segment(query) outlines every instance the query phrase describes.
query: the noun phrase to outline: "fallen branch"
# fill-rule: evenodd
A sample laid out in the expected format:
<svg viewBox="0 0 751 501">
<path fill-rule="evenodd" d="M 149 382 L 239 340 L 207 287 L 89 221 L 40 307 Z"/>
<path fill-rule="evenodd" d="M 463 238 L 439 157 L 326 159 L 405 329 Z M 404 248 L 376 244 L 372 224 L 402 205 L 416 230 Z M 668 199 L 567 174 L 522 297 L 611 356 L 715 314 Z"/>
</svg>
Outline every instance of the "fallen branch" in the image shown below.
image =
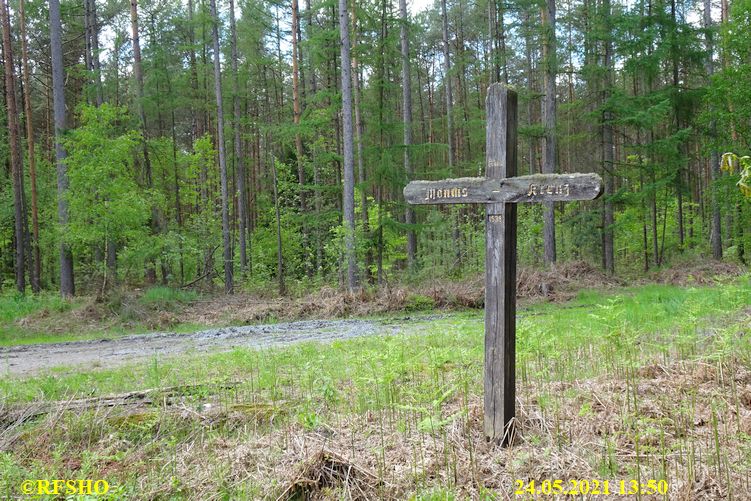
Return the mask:
<svg viewBox="0 0 751 501">
<path fill-rule="evenodd" d="M 229 383 L 211 384 L 182 385 L 160 388 L 154 388 L 129 392 L 108 396 L 52 402 L 40 402 L 24 405 L 0 407 L 0 426 L 4 430 L 18 426 L 31 419 L 44 415 L 69 411 L 83 411 L 95 408 L 127 406 L 142 404 L 154 404 L 153 396 L 159 395 L 166 404 L 171 404 L 169 399 L 182 396 L 198 389 L 211 389 L 215 391 L 236 388 L 241 382 L 227 382 Z"/>
</svg>

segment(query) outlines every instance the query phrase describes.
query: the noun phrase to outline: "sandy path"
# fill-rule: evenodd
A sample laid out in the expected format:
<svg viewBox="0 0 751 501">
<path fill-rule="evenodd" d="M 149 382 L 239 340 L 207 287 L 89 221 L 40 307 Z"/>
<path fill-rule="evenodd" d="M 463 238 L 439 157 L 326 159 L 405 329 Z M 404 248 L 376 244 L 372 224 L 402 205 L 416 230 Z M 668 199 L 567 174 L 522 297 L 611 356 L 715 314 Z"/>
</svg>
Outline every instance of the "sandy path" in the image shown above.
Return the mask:
<svg viewBox="0 0 751 501">
<path fill-rule="evenodd" d="M 30 375 L 52 367 L 83 365 L 90 367 L 110 367 L 157 355 L 161 357 L 181 354 L 190 351 L 200 352 L 226 351 L 239 347 L 261 348 L 310 341 L 327 341 L 373 335 L 398 333 L 402 324 L 413 319 L 406 318 L 391 321 L 363 320 L 315 320 L 263 325 L 209 329 L 190 334 L 158 333 L 135 335 L 113 339 L 27 345 L 0 348 L 0 374 L 19 375 Z"/>
</svg>

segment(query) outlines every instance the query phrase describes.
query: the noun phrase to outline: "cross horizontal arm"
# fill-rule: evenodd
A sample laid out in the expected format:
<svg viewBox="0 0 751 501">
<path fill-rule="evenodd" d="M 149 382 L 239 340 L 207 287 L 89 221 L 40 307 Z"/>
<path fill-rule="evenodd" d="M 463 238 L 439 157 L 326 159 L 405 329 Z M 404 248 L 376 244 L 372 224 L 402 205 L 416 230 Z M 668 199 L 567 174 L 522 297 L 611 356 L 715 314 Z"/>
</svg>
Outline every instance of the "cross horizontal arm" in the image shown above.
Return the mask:
<svg viewBox="0 0 751 501">
<path fill-rule="evenodd" d="M 602 192 L 602 178 L 594 173 L 576 174 L 539 174 L 507 178 L 499 180 L 483 178 L 461 178 L 436 181 L 412 181 L 403 190 L 406 201 L 411 204 L 513 203 L 588 200 L 596 199 Z"/>
</svg>

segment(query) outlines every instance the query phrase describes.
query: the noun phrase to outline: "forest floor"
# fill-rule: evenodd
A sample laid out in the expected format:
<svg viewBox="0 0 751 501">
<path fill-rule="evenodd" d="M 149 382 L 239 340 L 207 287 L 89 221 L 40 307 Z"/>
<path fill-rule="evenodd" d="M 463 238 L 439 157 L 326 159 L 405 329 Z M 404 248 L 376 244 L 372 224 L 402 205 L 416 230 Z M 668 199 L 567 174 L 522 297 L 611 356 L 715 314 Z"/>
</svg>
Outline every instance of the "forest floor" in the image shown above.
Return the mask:
<svg viewBox="0 0 751 501">
<path fill-rule="evenodd" d="M 587 480 L 585 499 L 751 499 L 751 281 L 748 275 L 695 277 L 682 285 L 644 284 L 575 292 L 566 300 L 528 304 L 517 319 L 517 431 L 512 448 L 501 448 L 484 441 L 482 427 L 483 316 L 481 310 L 443 311 L 433 316 L 361 321 L 351 338 L 257 348 L 244 346 L 223 352 L 189 351 L 169 357 L 157 355 L 113 367 L 59 367 L 28 374 L 8 374 L 0 379 L 0 491 L 17 495 L 24 479 L 67 478 L 104 479 L 111 485 L 110 499 L 410 499 L 420 500 L 541 498 L 524 491 L 534 479 L 537 490 L 560 481 L 566 491 Z M 633 495 L 632 481 L 668 488 L 664 495 Z M 611 496 L 593 495 L 607 480 Z M 355 325 L 345 321 L 342 332 Z"/>
</svg>

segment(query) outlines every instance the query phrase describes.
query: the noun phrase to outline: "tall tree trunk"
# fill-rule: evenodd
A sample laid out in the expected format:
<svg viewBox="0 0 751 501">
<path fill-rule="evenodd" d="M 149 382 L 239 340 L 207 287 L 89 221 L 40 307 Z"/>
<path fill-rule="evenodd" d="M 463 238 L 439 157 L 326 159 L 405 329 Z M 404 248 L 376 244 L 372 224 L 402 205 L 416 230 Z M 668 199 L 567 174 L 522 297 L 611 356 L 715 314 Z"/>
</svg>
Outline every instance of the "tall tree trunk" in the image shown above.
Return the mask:
<svg viewBox="0 0 751 501">
<path fill-rule="evenodd" d="M 275 211 L 275 215 L 277 238 L 277 269 L 278 291 L 280 296 L 284 296 L 286 291 L 284 277 L 283 253 L 279 204 L 278 191 L 278 182 L 277 175 L 276 160 L 272 158 L 273 186 L 274 203 Z"/>
<path fill-rule="evenodd" d="M 69 185 L 65 161 L 66 153 L 62 143 L 63 135 L 67 127 L 64 88 L 64 75 L 62 41 L 62 31 L 59 0 L 50 0 L 49 4 L 50 14 L 50 38 L 52 69 L 52 78 L 55 131 L 55 145 L 57 164 L 58 223 L 64 228 L 68 225 L 68 204 L 66 199 Z M 71 249 L 65 242 L 61 242 L 60 259 L 61 276 L 60 283 L 61 296 L 70 298 L 75 292 L 73 261 Z"/>
<path fill-rule="evenodd" d="M 534 101 L 536 92 L 534 74 L 532 49 L 531 22 L 531 17 L 529 11 L 525 9 L 524 16 L 524 28 L 526 71 L 527 97 L 527 125 L 531 128 L 534 123 L 535 105 Z M 537 171 L 537 149 L 536 138 L 530 134 L 528 149 L 528 168 L 529 174 L 535 174 Z"/>
<path fill-rule="evenodd" d="M 234 0 L 229 0 L 231 40 L 231 50 L 233 86 L 234 136 L 234 151 L 236 168 L 238 199 L 239 227 L 239 243 L 241 271 L 245 274 L 248 266 L 246 237 L 248 233 L 246 174 L 241 131 L 241 116 L 239 74 L 238 69 L 238 50 Z"/>
<path fill-rule="evenodd" d="M 5 92 L 7 111 L 7 122 L 9 134 L 10 160 L 13 190 L 15 230 L 14 234 L 15 244 L 15 275 L 17 291 L 24 294 L 26 285 L 25 274 L 25 237 L 24 226 L 26 214 L 24 203 L 24 180 L 17 107 L 16 102 L 16 92 L 15 71 L 13 65 L 13 54 L 8 7 L 5 0 L 0 0 L 0 15 L 2 19 L 4 72 L 5 80 Z"/>
<path fill-rule="evenodd" d="M 210 0 L 210 6 L 212 22 L 213 50 L 215 89 L 217 108 L 217 138 L 220 167 L 222 226 L 225 285 L 225 291 L 228 295 L 233 293 L 233 266 L 232 249 L 230 243 L 229 208 L 228 183 L 224 134 L 224 124 L 220 56 L 219 33 L 219 19 L 216 6 L 216 0 Z"/>
<path fill-rule="evenodd" d="M 448 164 L 449 170 L 453 175 L 456 156 L 454 142 L 454 134 L 452 105 L 453 101 L 451 73 L 450 51 L 448 29 L 448 22 L 446 0 L 441 0 L 442 30 L 444 77 L 445 98 L 447 126 Z M 460 210 L 453 208 L 454 215 L 453 220 L 452 237 L 455 244 L 454 249 L 455 263 L 454 268 L 458 269 L 461 265 L 462 252 L 460 242 L 461 238 L 460 217 Z"/>
<path fill-rule="evenodd" d="M 89 0 L 83 0 L 83 10 L 84 14 L 83 16 L 84 38 L 84 56 L 85 70 L 91 74 L 93 70 L 93 64 L 91 58 L 92 53 L 91 44 L 91 30 L 90 11 L 89 13 L 90 5 Z M 91 103 L 87 92 L 87 102 Z"/>
<path fill-rule="evenodd" d="M 676 4 L 675 0 L 671 0 L 671 15 L 672 25 L 670 37 L 673 81 L 675 124 L 676 132 L 681 129 L 682 123 L 680 118 L 679 99 L 679 77 L 678 58 L 676 34 L 678 27 L 676 23 Z M 676 178 L 677 210 L 677 218 L 679 242 L 680 246 L 678 250 L 683 251 L 685 242 L 684 213 L 683 201 L 684 177 L 683 159 L 684 157 L 685 143 L 681 142 L 678 148 L 681 156 Z"/>
<path fill-rule="evenodd" d="M 147 143 L 148 134 L 143 103 L 144 97 L 144 80 L 140 44 L 138 20 L 138 5 L 137 0 L 130 0 L 130 10 L 132 37 L 133 53 L 134 62 L 133 67 L 136 83 L 137 99 L 136 106 L 141 124 L 143 137 L 142 144 L 146 183 L 148 188 L 152 188 L 152 174 Z"/>
<path fill-rule="evenodd" d="M 97 106 L 101 106 L 104 100 L 103 95 L 101 72 L 101 63 L 99 57 L 99 43 L 98 39 L 99 33 L 99 27 L 97 17 L 96 4 L 96 0 L 89 0 L 91 5 L 90 12 L 92 23 L 92 39 L 93 65 L 95 81 L 96 91 Z"/>
<path fill-rule="evenodd" d="M 24 104 L 24 109 L 27 143 L 27 153 L 29 165 L 31 194 L 32 232 L 33 237 L 31 242 L 33 262 L 30 280 L 33 293 L 39 293 L 41 286 L 41 265 L 39 239 L 38 204 L 38 198 L 36 174 L 35 141 L 34 135 L 30 75 L 28 60 L 28 51 L 25 16 L 25 0 L 20 0 L 19 5 L 20 30 L 22 53 Z"/>
<path fill-rule="evenodd" d="M 176 107 L 172 106 L 171 113 L 171 128 L 172 150 L 173 172 L 173 181 L 175 200 L 175 215 L 178 231 L 182 231 L 183 223 L 182 206 L 180 194 L 180 181 L 178 155 L 175 108 Z M 180 280 L 181 284 L 185 283 L 184 256 L 183 244 L 181 239 L 178 240 Z M 168 93 L 171 101 L 174 100 L 174 91 L 169 72 L 165 69 Z"/>
<path fill-rule="evenodd" d="M 488 66 L 490 70 L 490 83 L 500 82 L 500 65 L 497 53 L 497 29 L 498 25 L 497 20 L 497 6 L 495 0 L 488 0 L 488 60 Z"/>
<path fill-rule="evenodd" d="M 188 38 L 189 48 L 188 52 L 190 72 L 190 83 L 192 91 L 191 116 L 192 125 L 191 130 L 191 145 L 204 133 L 200 128 L 200 120 L 196 113 L 196 108 L 198 104 L 200 92 L 199 91 L 197 63 L 197 58 L 195 48 L 195 37 L 194 14 L 194 9 L 193 0 L 188 0 Z"/>
<path fill-rule="evenodd" d="M 101 64 L 99 58 L 99 45 L 98 36 L 99 32 L 96 9 L 96 0 L 84 0 L 85 4 L 85 10 L 87 14 L 88 28 L 88 47 L 90 51 L 89 61 L 90 65 L 89 69 L 93 74 L 95 90 L 95 102 L 97 106 L 101 106 L 103 102 L 103 97 L 101 75 Z"/>
<path fill-rule="evenodd" d="M 609 101 L 613 83 L 613 77 L 612 42 L 610 37 L 606 36 L 604 53 L 605 81 L 605 88 L 603 94 L 603 103 L 604 107 L 601 126 L 602 140 L 603 144 L 602 151 L 603 172 L 605 180 L 604 193 L 603 242 L 603 260 L 606 273 L 613 274 L 615 266 L 614 262 L 613 207 L 611 198 L 614 191 L 614 152 L 612 115 L 609 109 Z M 610 20 L 610 0 L 604 0 L 603 4 L 606 30 L 609 34 Z"/>
<path fill-rule="evenodd" d="M 412 109 L 411 78 L 408 21 L 406 0 L 399 0 L 401 23 L 401 29 L 400 33 L 401 41 L 402 73 L 402 86 L 403 138 L 404 146 L 403 159 L 405 172 L 408 180 L 412 180 L 414 176 L 414 169 L 410 161 L 410 148 L 412 144 Z M 409 225 L 415 225 L 415 216 L 414 209 L 407 204 L 405 215 L 405 222 L 408 226 L 407 235 L 407 261 L 409 270 L 414 270 L 416 262 L 417 240 L 414 228 Z"/>
<path fill-rule="evenodd" d="M 104 101 L 101 73 L 101 64 L 99 56 L 99 40 L 98 42 L 99 31 L 96 6 L 96 0 L 86 0 L 89 4 L 90 39 L 91 59 L 92 70 L 94 79 L 96 106 L 100 107 Z M 117 242 L 112 239 L 108 239 L 105 243 L 106 266 L 111 282 L 115 283 L 117 280 L 116 268 L 117 258 Z M 119 54 L 119 51 L 115 54 Z"/>
<path fill-rule="evenodd" d="M 497 39 L 496 57 L 500 60 L 500 64 L 502 69 L 502 80 L 505 85 L 509 85 L 508 70 L 508 64 L 506 52 L 506 38 L 504 12 L 504 4 L 501 2 L 497 9 L 497 13 L 498 15 L 496 21 L 497 25 L 496 29 Z M 494 3 L 498 0 L 488 0 L 492 3 Z"/>
<path fill-rule="evenodd" d="M 556 51 L 556 36 L 555 32 L 556 18 L 555 0 L 546 0 L 546 6 L 541 7 L 542 12 L 543 32 L 544 36 L 543 41 L 544 87 L 545 91 L 544 106 L 544 123 L 545 145 L 543 160 L 543 173 L 554 173 L 556 160 L 556 74 L 557 70 Z M 555 263 L 556 257 L 554 202 L 545 202 L 544 207 L 544 262 L 549 265 Z"/>
<path fill-rule="evenodd" d="M 719 156 L 718 151 L 713 147 L 710 154 L 710 173 L 712 182 L 710 187 L 711 219 L 710 240 L 712 255 L 714 259 L 721 260 L 723 252 L 722 245 L 720 204 L 718 198 L 718 190 L 717 181 L 720 175 Z M 714 52 L 711 10 L 712 5 L 710 0 L 704 0 L 704 26 L 706 33 L 707 61 L 706 59 L 705 67 L 707 74 L 710 78 L 714 73 L 714 64 L 713 60 Z M 710 140 L 716 140 L 716 121 L 712 120 L 710 124 Z"/>
<path fill-rule="evenodd" d="M 306 275 L 312 277 L 314 269 L 313 262 L 314 258 L 309 243 L 310 238 L 307 221 L 307 199 L 303 145 L 300 129 L 301 112 L 300 83 L 300 55 L 301 49 L 298 42 L 299 22 L 299 13 L 298 0 L 292 0 L 292 72 L 293 94 L 293 120 L 295 127 L 295 138 L 296 158 L 299 188 L 300 214 L 302 221 L 302 239 L 303 265 Z"/>
<path fill-rule="evenodd" d="M 371 268 L 373 256 L 370 241 L 369 215 L 368 208 L 368 193 L 366 185 L 366 177 L 363 142 L 364 128 L 362 119 L 361 100 L 361 78 L 359 65 L 357 57 L 356 49 L 352 57 L 352 64 L 354 92 L 353 96 L 354 100 L 355 127 L 358 168 L 358 184 L 360 185 L 361 199 L 361 214 L 363 229 L 363 239 L 368 243 L 365 254 L 364 273 L 364 279 L 372 283 L 372 277 Z M 357 9 L 353 8 L 352 16 L 353 32 L 352 41 L 353 47 L 357 47 L 358 26 L 356 16 Z"/>
<path fill-rule="evenodd" d="M 452 107 L 453 98 L 452 91 L 450 53 L 450 49 L 448 37 L 448 22 L 447 15 L 446 0 L 441 0 L 443 49 L 444 80 L 447 123 L 447 134 L 448 156 L 449 169 L 453 174 L 453 169 L 455 162 L 455 153 L 453 136 L 454 136 L 453 126 Z"/>
<path fill-rule="evenodd" d="M 130 0 L 130 7 L 131 29 L 133 52 L 133 69 L 136 81 L 136 106 L 141 124 L 142 132 L 142 142 L 141 140 L 144 164 L 144 173 L 146 188 L 153 188 L 152 171 L 148 148 L 148 132 L 144 107 L 143 103 L 144 97 L 144 80 L 140 44 L 138 18 L 138 5 L 137 0 Z M 146 278 L 149 283 L 156 283 L 156 273 L 154 261 L 150 261 L 147 265 L 146 274 Z M 156 233 L 158 226 L 158 212 L 156 207 L 152 207 L 151 214 L 152 212 L 151 221 L 152 232 Z"/>
<path fill-rule="evenodd" d="M 339 24 L 341 47 L 341 67 L 343 127 L 343 154 L 344 164 L 343 211 L 345 230 L 345 252 L 347 263 L 347 280 L 349 292 L 354 292 L 358 285 L 355 243 L 354 184 L 355 180 L 354 171 L 354 150 L 352 108 L 352 84 L 350 51 L 349 20 L 347 0 L 339 0 Z"/>
</svg>

